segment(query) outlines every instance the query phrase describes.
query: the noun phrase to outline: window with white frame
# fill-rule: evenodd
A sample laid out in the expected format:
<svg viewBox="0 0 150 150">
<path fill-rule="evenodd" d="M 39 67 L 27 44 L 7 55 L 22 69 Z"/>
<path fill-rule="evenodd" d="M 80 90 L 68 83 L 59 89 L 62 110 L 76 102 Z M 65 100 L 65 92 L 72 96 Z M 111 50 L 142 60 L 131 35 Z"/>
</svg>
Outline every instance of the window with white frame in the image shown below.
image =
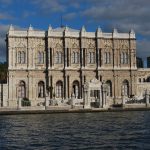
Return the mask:
<svg viewBox="0 0 150 150">
<path fill-rule="evenodd" d="M 55 57 L 55 63 L 57 64 L 61 64 L 63 62 L 63 58 L 62 53 L 63 52 L 57 51 Z"/>
<path fill-rule="evenodd" d="M 95 63 L 95 52 L 89 52 L 88 55 L 88 63 L 91 64 Z"/>
<path fill-rule="evenodd" d="M 38 63 L 39 64 L 43 64 L 44 62 L 44 52 L 38 52 L 38 57 L 37 55 Z"/>
<path fill-rule="evenodd" d="M 41 80 L 38 84 L 38 96 L 39 98 L 43 98 L 45 95 L 45 88 L 43 80 L 42 82 Z"/>
<path fill-rule="evenodd" d="M 21 98 L 25 98 L 26 96 L 25 82 L 24 81 L 20 81 L 19 86 L 19 87 L 18 91 L 19 89 L 18 93 L 18 97 Z"/>
<path fill-rule="evenodd" d="M 23 51 L 19 51 L 18 54 L 18 63 L 20 64 L 24 64 L 25 62 L 25 52 Z"/>
<path fill-rule="evenodd" d="M 72 55 L 72 63 L 75 64 L 79 63 L 79 53 L 77 52 L 73 52 Z"/>
<path fill-rule="evenodd" d="M 106 64 L 110 64 L 111 62 L 111 56 L 110 52 L 105 52 L 104 55 L 104 63 Z"/>
<path fill-rule="evenodd" d="M 58 81 L 56 84 L 56 97 L 58 98 L 62 98 L 63 96 L 63 86 L 62 81 Z"/>
<path fill-rule="evenodd" d="M 128 64 L 128 53 L 126 52 L 121 52 L 121 57 L 120 55 L 121 59 L 120 57 L 121 61 L 121 64 Z"/>
</svg>

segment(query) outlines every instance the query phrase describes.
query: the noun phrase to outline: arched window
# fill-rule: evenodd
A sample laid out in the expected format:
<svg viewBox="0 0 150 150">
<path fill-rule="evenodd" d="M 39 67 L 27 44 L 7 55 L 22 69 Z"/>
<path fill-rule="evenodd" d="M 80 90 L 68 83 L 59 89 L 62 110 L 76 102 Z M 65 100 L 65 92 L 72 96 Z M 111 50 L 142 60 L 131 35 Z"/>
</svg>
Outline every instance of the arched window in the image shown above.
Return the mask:
<svg viewBox="0 0 150 150">
<path fill-rule="evenodd" d="M 73 84 L 73 91 L 75 98 L 79 98 L 79 82 L 78 81 L 74 81 Z"/>
<path fill-rule="evenodd" d="M 38 84 L 38 97 L 43 98 L 45 95 L 45 88 L 43 80 L 42 82 L 41 80 Z"/>
<path fill-rule="evenodd" d="M 106 83 L 108 87 L 108 96 L 112 97 L 112 83 L 109 79 L 107 82 L 106 80 Z"/>
<path fill-rule="evenodd" d="M 61 64 L 63 59 L 62 56 L 62 52 L 57 51 L 55 56 L 55 60 L 56 64 Z"/>
<path fill-rule="evenodd" d="M 124 80 L 122 84 L 122 95 L 125 96 L 129 96 L 129 82 L 126 80 Z"/>
<path fill-rule="evenodd" d="M 62 98 L 63 96 L 63 85 L 62 81 L 58 81 L 56 84 L 56 97 L 58 98 Z"/>
<path fill-rule="evenodd" d="M 88 63 L 91 64 L 95 63 L 95 52 L 89 52 L 88 55 Z"/>
<path fill-rule="evenodd" d="M 44 62 L 44 52 L 38 52 L 38 64 L 43 64 Z"/>
<path fill-rule="evenodd" d="M 18 63 L 21 63 L 21 51 L 19 51 L 18 54 Z"/>
<path fill-rule="evenodd" d="M 25 52 L 23 51 L 19 51 L 18 54 L 18 63 L 22 64 L 25 63 Z"/>
<path fill-rule="evenodd" d="M 105 52 L 104 55 L 104 63 L 106 64 L 110 64 L 111 62 L 111 57 L 110 52 Z"/>
<path fill-rule="evenodd" d="M 124 60 L 125 64 L 128 64 L 128 55 L 126 51 L 124 54 Z"/>
<path fill-rule="evenodd" d="M 77 52 L 73 52 L 72 55 L 72 63 L 74 64 L 79 62 L 79 53 Z"/>
<path fill-rule="evenodd" d="M 22 51 L 21 56 L 21 62 L 22 64 L 25 63 L 25 53 L 26 52 Z"/>
<path fill-rule="evenodd" d="M 121 59 L 120 57 L 121 63 L 122 64 L 128 64 L 128 53 L 126 52 L 121 52 L 121 57 L 120 55 Z"/>
<path fill-rule="evenodd" d="M 24 81 L 20 81 L 19 86 L 18 93 L 18 97 L 21 98 L 25 98 L 26 96 L 25 82 Z"/>
</svg>

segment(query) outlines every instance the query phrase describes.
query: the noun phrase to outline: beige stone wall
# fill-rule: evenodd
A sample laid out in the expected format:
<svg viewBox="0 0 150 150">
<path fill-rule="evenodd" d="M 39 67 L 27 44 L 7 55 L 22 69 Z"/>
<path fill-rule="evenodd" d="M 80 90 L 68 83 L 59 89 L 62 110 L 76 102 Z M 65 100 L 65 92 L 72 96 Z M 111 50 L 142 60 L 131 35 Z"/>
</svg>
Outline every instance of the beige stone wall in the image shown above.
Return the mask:
<svg viewBox="0 0 150 150">
<path fill-rule="evenodd" d="M 0 107 L 7 107 L 8 103 L 8 84 L 0 84 Z"/>
<path fill-rule="evenodd" d="M 32 102 L 32 106 L 37 105 L 37 103 L 44 102 L 44 98 L 39 98 L 37 93 L 38 89 L 38 82 L 43 81 L 45 85 L 45 89 L 51 88 L 49 97 L 54 99 L 53 95 L 54 89 L 55 91 L 57 81 L 62 81 L 63 84 L 64 96 L 66 99 L 70 98 L 73 91 L 73 82 L 78 80 L 80 89 L 80 96 L 82 99 L 83 93 L 83 85 L 85 81 L 89 81 L 96 77 L 98 79 L 101 81 L 111 81 L 112 85 L 112 98 L 115 103 L 121 103 L 122 94 L 121 96 L 122 82 L 126 79 L 129 83 L 130 95 L 136 94 L 137 74 L 136 61 L 136 44 L 135 37 L 129 34 L 109 33 L 103 34 L 103 36 L 98 36 L 102 33 L 97 33 L 97 38 L 95 33 L 81 33 L 79 37 L 78 34 L 79 33 L 66 31 L 60 32 L 55 32 L 49 31 L 47 36 L 47 32 L 30 30 L 26 31 L 9 31 L 7 38 L 8 46 L 9 74 L 8 81 L 9 95 L 8 93 L 9 101 L 9 106 L 17 106 L 18 92 L 18 85 L 20 81 L 24 81 L 26 85 L 26 95 Z M 24 51 L 26 55 L 25 63 L 22 64 L 18 63 L 18 51 Z M 124 64 L 121 64 L 121 58 L 120 56 L 122 52 L 126 52 L 128 55 L 128 63 Z M 62 52 L 63 59 L 61 64 L 56 64 L 56 55 L 57 51 Z M 79 58 L 79 63 L 73 64 L 72 59 L 73 52 L 78 52 L 80 57 Z M 44 52 L 44 63 L 38 65 L 38 52 Z M 88 59 L 88 52 L 94 52 L 94 56 L 95 60 L 94 63 L 89 63 Z M 110 63 L 106 64 L 104 62 L 105 56 L 105 52 L 110 52 Z M 140 76 L 139 72 L 138 76 Z"/>
</svg>

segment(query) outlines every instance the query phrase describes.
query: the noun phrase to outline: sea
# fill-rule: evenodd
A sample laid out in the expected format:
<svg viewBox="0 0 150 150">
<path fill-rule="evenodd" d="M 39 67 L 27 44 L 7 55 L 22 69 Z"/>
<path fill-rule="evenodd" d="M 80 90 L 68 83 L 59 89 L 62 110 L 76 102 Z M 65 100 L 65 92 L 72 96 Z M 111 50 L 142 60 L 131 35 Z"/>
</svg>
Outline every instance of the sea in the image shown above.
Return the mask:
<svg viewBox="0 0 150 150">
<path fill-rule="evenodd" d="M 88 113 L 65 113 L 51 114 L 17 115 L 4 115 L 0 116 L 0 150 L 62 150 L 95 150 L 108 149 L 112 150 L 125 149 L 129 150 L 136 149 L 142 150 L 145 149 L 150 149 L 150 111 L 126 111 L 122 112 L 110 112 Z"/>
</svg>

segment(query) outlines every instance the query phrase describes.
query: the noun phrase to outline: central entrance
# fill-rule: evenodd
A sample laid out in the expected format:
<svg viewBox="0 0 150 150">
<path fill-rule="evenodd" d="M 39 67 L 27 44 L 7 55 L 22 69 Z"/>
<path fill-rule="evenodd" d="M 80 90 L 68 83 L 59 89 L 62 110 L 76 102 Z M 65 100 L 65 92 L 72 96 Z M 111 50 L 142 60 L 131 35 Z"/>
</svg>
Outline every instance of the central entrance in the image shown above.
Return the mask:
<svg viewBox="0 0 150 150">
<path fill-rule="evenodd" d="M 106 100 L 107 98 L 107 94 L 108 90 L 107 88 L 107 84 L 103 83 L 98 80 L 94 78 L 94 80 L 93 78 L 90 82 L 86 82 L 84 85 L 84 108 L 88 108 L 95 107 L 101 108 L 105 106 L 106 106 L 107 102 Z"/>
</svg>

